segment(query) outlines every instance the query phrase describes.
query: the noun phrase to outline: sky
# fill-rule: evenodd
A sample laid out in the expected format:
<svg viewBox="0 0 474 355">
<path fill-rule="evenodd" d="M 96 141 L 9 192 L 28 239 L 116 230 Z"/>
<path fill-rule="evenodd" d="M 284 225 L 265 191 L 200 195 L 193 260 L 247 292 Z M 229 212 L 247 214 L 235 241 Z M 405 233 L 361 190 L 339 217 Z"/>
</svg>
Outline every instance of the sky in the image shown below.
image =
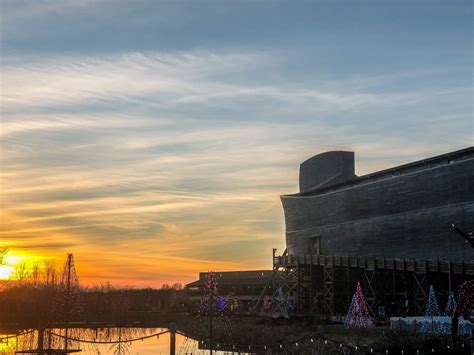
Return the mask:
<svg viewBox="0 0 474 355">
<path fill-rule="evenodd" d="M 81 283 L 160 287 L 162 283 L 189 282 L 199 277 L 197 272 L 270 268 L 272 248 L 285 249 L 283 212 L 279 195 L 298 192 L 298 164 L 317 153 L 338 149 L 356 151 L 356 173 L 360 175 L 473 145 L 473 3 L 469 1 L 375 0 L 367 1 L 241 1 L 1 0 L 0 11 L 1 59 L 0 180 L 0 246 L 8 247 L 11 263 L 30 263 L 53 259 L 60 263 L 73 252 Z"/>
</svg>

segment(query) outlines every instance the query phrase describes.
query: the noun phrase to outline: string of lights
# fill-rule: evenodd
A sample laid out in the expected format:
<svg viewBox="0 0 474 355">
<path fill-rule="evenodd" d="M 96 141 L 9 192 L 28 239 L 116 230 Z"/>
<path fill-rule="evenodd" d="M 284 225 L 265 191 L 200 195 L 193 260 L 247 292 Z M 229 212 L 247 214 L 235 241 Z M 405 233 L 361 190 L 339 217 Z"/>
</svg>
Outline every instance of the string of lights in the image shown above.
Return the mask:
<svg viewBox="0 0 474 355">
<path fill-rule="evenodd" d="M 112 344 L 125 343 L 129 343 L 137 341 L 141 341 L 147 339 L 155 337 L 159 337 L 161 335 L 168 333 L 170 333 L 170 330 L 165 330 L 167 331 L 164 331 L 145 336 L 140 337 L 131 339 L 126 339 L 112 340 L 104 341 L 85 339 L 67 337 L 69 341 L 84 343 L 97 344 Z M 63 335 L 48 331 L 45 331 L 49 334 L 53 336 L 65 339 L 65 336 Z M 183 335 L 182 333 L 178 332 L 177 331 L 178 334 Z"/>
<path fill-rule="evenodd" d="M 4 342 L 9 340 L 10 339 L 17 338 L 26 335 L 30 334 L 35 331 L 33 328 L 32 330 L 26 331 L 24 332 L 11 335 L 7 335 L 7 336 L 0 337 L 0 342 Z"/>
<path fill-rule="evenodd" d="M 283 351 L 292 349 L 295 350 L 306 347 L 310 345 L 314 345 L 320 339 L 322 345 L 327 346 L 331 345 L 341 350 L 345 349 L 349 350 L 360 351 L 364 353 L 370 353 L 381 352 L 381 350 L 371 347 L 354 345 L 345 343 L 319 335 L 315 337 L 310 337 L 306 336 L 293 341 L 277 344 L 254 346 L 256 345 L 249 345 L 246 347 L 233 345 L 229 346 L 228 344 L 223 345 L 219 343 L 215 344 L 215 350 L 220 350 L 224 351 L 230 347 L 232 348 L 232 352 L 242 352 L 244 348 L 249 353 L 270 350 Z M 444 350 L 448 350 L 452 349 L 452 346 L 446 345 L 447 346 L 428 349 L 414 349 L 415 353 L 418 355 L 428 354 Z M 406 353 L 413 353 L 413 349 L 386 349 L 381 353 L 390 354 L 398 354 L 402 355 Z M 460 344 L 461 348 L 465 348 L 467 343 L 473 338 L 466 339 Z M 201 345 L 205 347 L 206 343 L 205 341 L 201 341 Z"/>
<path fill-rule="evenodd" d="M 374 353 L 376 349 L 372 347 L 363 346 L 363 347 L 342 342 L 320 335 L 313 337 L 305 336 L 293 341 L 277 344 L 266 344 L 258 346 L 249 344 L 246 350 L 250 353 L 258 351 L 274 350 L 281 351 L 288 350 L 290 347 L 296 349 L 313 345 L 315 342 L 320 341 L 322 346 L 326 346 L 330 344 L 342 350 L 344 348 L 349 350 L 362 351 L 368 353 Z M 69 338 L 70 341 L 91 344 L 107 344 L 130 343 L 156 337 L 170 332 L 170 330 L 164 331 L 137 338 L 105 341 L 100 341 L 87 339 Z M 449 345 L 437 348 L 425 349 L 416 349 L 416 354 L 428 354 L 443 350 L 450 350 L 451 346 Z M 385 349 L 385 354 L 399 354 L 403 355 L 405 352 L 412 351 L 414 349 L 399 350 L 389 349 Z M 31 330 L 26 332 L 20 333 L 14 336 L 10 336 L 1 338 L 2 341 L 8 339 L 16 338 L 22 336 L 32 333 L 35 330 Z M 216 349 L 224 349 L 230 346 L 226 344 L 222 345 L 218 343 L 214 345 Z M 466 339 L 460 344 L 461 348 L 465 348 L 467 343 L 472 340 L 473 337 Z M 64 338 L 63 335 L 48 331 L 45 332 L 59 338 Z M 237 350 L 236 345 L 232 345 L 232 350 L 242 351 L 242 346 L 239 346 Z M 181 335 L 187 338 L 187 336 L 178 331 L 176 333 Z M 206 345 L 206 341 L 201 341 L 202 346 Z M 377 349 L 378 353 L 381 349 Z"/>
</svg>

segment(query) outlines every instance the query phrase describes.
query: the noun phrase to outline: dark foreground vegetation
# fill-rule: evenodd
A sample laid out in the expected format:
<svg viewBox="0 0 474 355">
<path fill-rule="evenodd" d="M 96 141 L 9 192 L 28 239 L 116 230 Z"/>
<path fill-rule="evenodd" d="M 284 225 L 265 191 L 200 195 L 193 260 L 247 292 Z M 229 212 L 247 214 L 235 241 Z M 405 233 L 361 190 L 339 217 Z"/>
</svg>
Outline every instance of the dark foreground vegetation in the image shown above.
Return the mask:
<svg viewBox="0 0 474 355">
<path fill-rule="evenodd" d="M 80 287 L 74 268 L 58 270 L 53 262 L 46 262 L 42 265 L 37 264 L 28 269 L 20 265 L 17 269 L 16 280 L 0 283 L 0 326 L 17 325 L 23 327 L 48 327 L 65 322 L 98 323 L 112 323 L 121 324 L 137 322 L 151 322 L 159 319 L 161 314 L 186 312 L 187 308 L 185 293 L 181 284 L 165 285 L 160 289 L 137 289 L 130 287 L 114 287 L 109 284 L 91 287 Z"/>
<path fill-rule="evenodd" d="M 385 354 L 387 350 L 394 354 L 434 353 L 447 353 L 470 354 L 469 344 L 463 339 L 467 346 L 454 352 L 446 349 L 451 343 L 450 337 L 435 335 L 399 332 L 392 331 L 385 327 L 365 329 L 349 329 L 339 325 L 323 324 L 315 319 L 297 318 L 293 320 L 263 318 L 222 312 L 213 318 L 213 335 L 210 339 L 210 317 L 202 312 L 186 299 L 186 291 L 178 284 L 155 289 L 118 288 L 107 285 L 84 288 L 70 282 L 69 287 L 50 269 L 46 267 L 30 274 L 16 282 L 5 284 L 0 288 L 0 329 L 15 329 L 61 327 L 67 322 L 73 327 L 159 327 L 174 328 L 199 341 L 201 348 L 207 349 L 211 346 L 218 350 L 260 353 L 299 354 L 355 354 L 374 353 Z"/>
<path fill-rule="evenodd" d="M 452 350 L 452 344 L 449 336 L 402 332 L 396 332 L 385 327 L 369 328 L 348 328 L 338 324 L 317 324 L 307 319 L 282 320 L 254 317 L 231 316 L 218 318 L 213 320 L 213 348 L 225 351 L 251 352 L 265 354 L 317 354 L 321 355 L 332 354 L 386 354 L 387 349 L 392 354 L 410 354 L 471 354 L 468 338 L 462 340 L 466 347 L 459 347 L 456 351 Z M 201 348 L 208 349 L 210 341 L 209 334 L 209 319 L 189 319 L 186 324 L 181 324 L 181 329 L 190 336 L 201 341 Z"/>
<path fill-rule="evenodd" d="M 81 289 L 73 292 L 69 305 L 66 299 L 67 290 L 62 285 L 28 284 L 22 284 L 9 287 L 0 292 L 0 324 L 7 324 L 34 325 L 39 323 L 52 324 L 65 321 L 74 322 L 126 323 L 135 322 L 150 322 L 158 318 L 162 313 L 181 313 L 187 310 L 185 291 L 180 288 L 147 289 L 117 288 L 109 286 L 101 286 Z"/>
</svg>

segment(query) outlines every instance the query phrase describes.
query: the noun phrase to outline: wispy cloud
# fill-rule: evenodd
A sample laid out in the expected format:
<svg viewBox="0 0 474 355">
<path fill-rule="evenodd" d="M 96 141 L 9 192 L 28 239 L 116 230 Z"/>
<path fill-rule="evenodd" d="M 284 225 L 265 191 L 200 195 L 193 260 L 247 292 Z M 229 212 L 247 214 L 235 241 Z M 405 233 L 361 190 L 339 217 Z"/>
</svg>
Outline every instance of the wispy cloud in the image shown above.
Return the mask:
<svg viewBox="0 0 474 355">
<path fill-rule="evenodd" d="M 78 54 L 4 58 L 2 94 L 0 197 L 3 203 L 0 236 L 11 248 L 48 257 L 74 251 L 84 280 L 98 282 L 95 270 L 101 268 L 101 278 L 126 283 L 138 278 L 141 284 L 158 284 L 172 279 L 191 280 L 199 270 L 268 267 L 272 264 L 269 252 L 273 246 L 283 247 L 283 217 L 278 195 L 297 190 L 298 163 L 314 154 L 331 149 L 356 149 L 359 174 L 462 147 L 471 139 L 472 122 L 466 101 L 473 89 L 461 86 L 414 88 L 403 82 L 406 78 L 434 75 L 427 72 L 335 80 L 271 80 L 262 74 L 266 68 L 281 70 L 288 64 L 270 52 L 254 51 L 195 51 L 182 52 L 129 52 L 88 56 Z M 401 87 L 385 90 L 384 85 L 395 80 L 402 81 Z M 456 140 L 446 139 L 446 134 L 456 134 Z M 450 107 L 444 111 L 439 102 Z"/>
</svg>

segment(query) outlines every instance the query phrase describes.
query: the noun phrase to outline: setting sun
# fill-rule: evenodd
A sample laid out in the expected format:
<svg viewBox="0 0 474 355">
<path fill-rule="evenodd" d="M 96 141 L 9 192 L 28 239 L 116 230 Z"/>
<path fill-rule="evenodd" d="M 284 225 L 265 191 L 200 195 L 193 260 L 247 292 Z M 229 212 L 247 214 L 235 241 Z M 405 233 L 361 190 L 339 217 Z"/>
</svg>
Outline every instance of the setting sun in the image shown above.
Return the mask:
<svg viewBox="0 0 474 355">
<path fill-rule="evenodd" d="M 14 268 L 10 266 L 6 265 L 2 265 L 1 267 L 0 265 L 0 280 L 4 280 L 8 279 L 12 277 L 14 272 Z"/>
<path fill-rule="evenodd" d="M 29 259 L 28 257 L 10 253 L 5 256 L 4 260 L 4 264 L 0 266 L 0 280 L 14 279 L 15 278 L 16 266 L 21 263 L 24 262 Z"/>
</svg>

